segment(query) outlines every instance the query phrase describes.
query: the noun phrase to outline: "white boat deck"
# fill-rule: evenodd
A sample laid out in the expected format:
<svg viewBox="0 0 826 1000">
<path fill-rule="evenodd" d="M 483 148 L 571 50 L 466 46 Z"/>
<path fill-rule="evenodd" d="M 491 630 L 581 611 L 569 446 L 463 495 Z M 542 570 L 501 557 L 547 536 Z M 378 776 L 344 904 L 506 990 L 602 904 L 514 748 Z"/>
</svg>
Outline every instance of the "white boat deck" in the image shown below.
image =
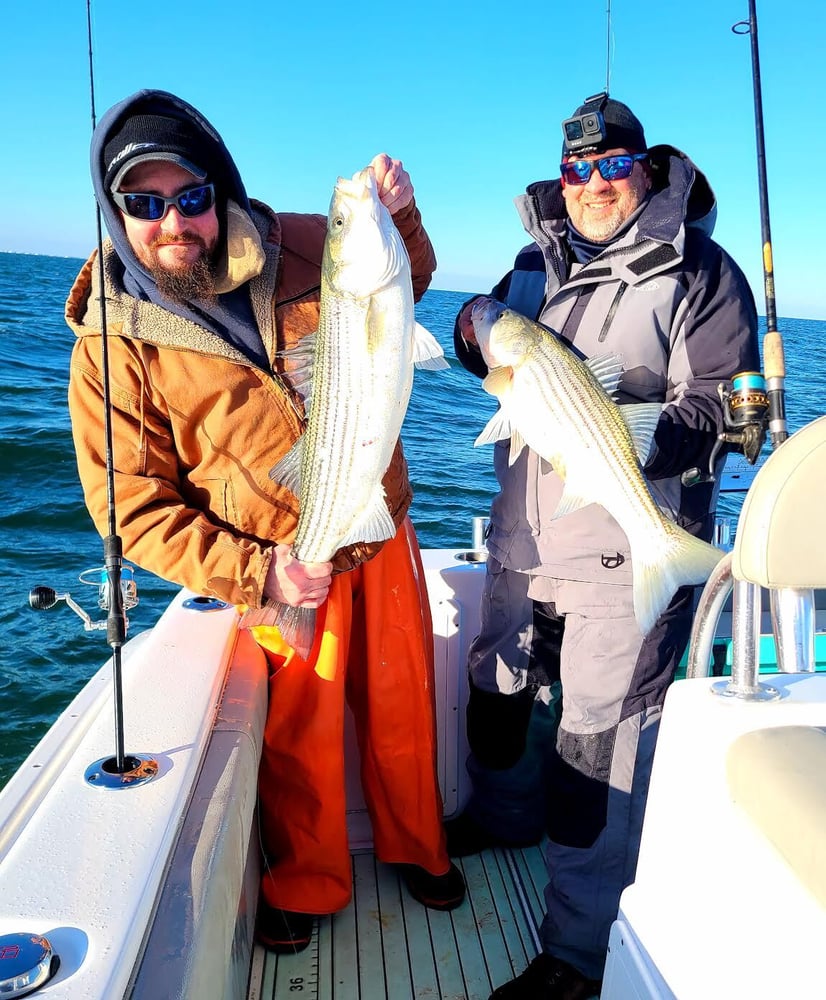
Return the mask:
<svg viewBox="0 0 826 1000">
<path fill-rule="evenodd" d="M 255 948 L 249 1000 L 294 1000 L 297 994 L 309 1000 L 420 1000 L 487 1000 L 493 989 L 520 973 L 539 949 L 537 930 L 543 911 L 542 894 L 547 875 L 540 847 L 523 850 L 494 849 L 455 862 L 463 869 L 469 893 L 462 905 L 450 913 L 426 909 L 410 897 L 394 868 L 376 861 L 371 853 L 353 855 L 354 897 L 348 909 L 320 920 L 309 948 L 297 955 L 276 956 Z"/>
</svg>

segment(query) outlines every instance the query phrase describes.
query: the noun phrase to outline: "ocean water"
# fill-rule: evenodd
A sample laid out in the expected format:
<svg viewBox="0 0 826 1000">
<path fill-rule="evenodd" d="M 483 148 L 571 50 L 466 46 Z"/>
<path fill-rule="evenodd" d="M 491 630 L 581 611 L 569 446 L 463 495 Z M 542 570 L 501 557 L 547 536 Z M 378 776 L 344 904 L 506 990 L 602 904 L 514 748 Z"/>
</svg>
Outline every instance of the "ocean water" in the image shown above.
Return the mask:
<svg viewBox="0 0 826 1000">
<path fill-rule="evenodd" d="M 82 260 L 0 253 L 0 464 L 3 472 L 0 518 L 0 787 L 25 757 L 58 714 L 110 654 L 103 631 L 85 631 L 81 619 L 62 602 L 47 612 L 30 610 L 27 594 L 39 584 L 72 596 L 95 621 L 105 615 L 96 606 L 97 590 L 78 581 L 79 574 L 102 563 L 102 545 L 84 506 L 75 465 L 66 400 L 68 367 L 74 336 L 63 320 L 64 301 Z M 491 448 L 473 448 L 473 441 L 495 409 L 495 402 L 454 359 L 452 345 L 453 318 L 467 293 L 430 290 L 417 308 L 417 319 L 440 340 L 452 367 L 442 372 L 417 371 L 411 400 L 402 434 L 415 492 L 411 514 L 423 547 L 470 547 L 473 516 L 486 514 L 495 485 Z M 822 385 L 826 384 L 826 322 L 785 319 L 779 323 L 786 344 L 788 425 L 791 432 L 823 413 Z M 150 627 L 177 588 L 139 569 L 135 572 L 140 602 L 129 614 L 131 635 Z M 736 517 L 737 503 L 722 511 Z"/>
</svg>

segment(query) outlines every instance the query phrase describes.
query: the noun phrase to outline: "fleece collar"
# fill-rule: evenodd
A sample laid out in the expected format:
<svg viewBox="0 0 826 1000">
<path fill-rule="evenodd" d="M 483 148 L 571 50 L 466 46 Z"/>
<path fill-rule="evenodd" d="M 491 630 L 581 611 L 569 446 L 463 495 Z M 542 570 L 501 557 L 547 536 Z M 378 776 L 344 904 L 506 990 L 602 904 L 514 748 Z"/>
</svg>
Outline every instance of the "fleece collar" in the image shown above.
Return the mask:
<svg viewBox="0 0 826 1000">
<path fill-rule="evenodd" d="M 248 358 L 231 344 L 206 327 L 203 322 L 178 315 L 166 307 L 144 299 L 135 298 L 126 288 L 124 264 L 108 238 L 103 245 L 104 279 L 106 294 L 107 325 L 110 332 L 164 346 L 184 348 L 248 363 Z M 260 249 L 260 265 L 251 263 L 252 258 L 258 259 L 258 251 L 253 250 L 250 258 L 242 253 L 231 255 L 237 275 L 252 265 L 257 274 L 249 279 L 250 302 L 266 353 L 271 358 L 276 350 L 276 334 L 272 306 L 272 291 L 275 286 L 281 253 L 279 224 L 275 214 L 257 201 L 249 219 L 252 231 L 241 225 L 237 233 L 238 246 L 250 244 Z M 99 335 L 101 327 L 98 259 L 95 252 L 80 273 L 67 299 L 66 320 L 78 337 Z"/>
</svg>

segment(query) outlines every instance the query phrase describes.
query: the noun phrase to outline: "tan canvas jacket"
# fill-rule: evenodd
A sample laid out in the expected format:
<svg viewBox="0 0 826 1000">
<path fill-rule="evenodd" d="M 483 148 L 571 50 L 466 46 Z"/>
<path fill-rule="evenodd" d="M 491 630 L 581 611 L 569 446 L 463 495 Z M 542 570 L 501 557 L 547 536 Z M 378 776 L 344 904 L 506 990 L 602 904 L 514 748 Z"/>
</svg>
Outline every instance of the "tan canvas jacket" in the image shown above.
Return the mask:
<svg viewBox="0 0 826 1000">
<path fill-rule="evenodd" d="M 320 266 L 327 220 L 321 215 L 278 214 L 253 201 L 253 217 L 264 252 L 263 270 L 249 282 L 252 306 L 274 373 L 261 370 L 219 336 L 150 302 L 138 301 L 123 290 L 119 262 L 109 241 L 103 244 L 117 525 L 126 559 L 165 579 L 233 603 L 258 607 L 275 542 L 291 543 L 297 526 L 298 500 L 289 490 L 272 482 L 267 473 L 300 436 L 304 422 L 304 408 L 278 353 L 318 329 Z M 66 320 L 78 337 L 71 359 L 69 405 L 79 472 L 88 508 L 101 535 L 108 534 L 103 393 L 97 254 L 93 254 L 78 276 L 66 304 Z M 393 217 L 410 253 L 415 298 L 422 297 L 437 262 L 414 203 Z M 400 525 L 413 497 L 400 441 L 384 480 L 389 512 Z M 347 569 L 375 555 L 381 544 L 363 544 L 338 551 L 333 561 L 337 570 Z"/>
</svg>

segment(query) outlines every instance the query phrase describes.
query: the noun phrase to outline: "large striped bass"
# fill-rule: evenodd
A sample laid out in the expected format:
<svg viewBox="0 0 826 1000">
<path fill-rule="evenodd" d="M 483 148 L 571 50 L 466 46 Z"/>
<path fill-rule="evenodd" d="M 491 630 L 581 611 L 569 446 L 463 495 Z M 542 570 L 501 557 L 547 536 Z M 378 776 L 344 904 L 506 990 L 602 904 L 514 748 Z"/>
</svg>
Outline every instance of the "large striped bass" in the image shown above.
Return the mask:
<svg viewBox="0 0 826 1000">
<path fill-rule="evenodd" d="M 490 371 L 482 386 L 499 400 L 501 406 L 475 442 L 479 445 L 511 437 L 511 463 L 526 445 L 552 465 L 565 484 L 554 518 L 561 517 L 593 502 L 601 505 L 614 517 L 628 538 L 632 559 L 634 611 L 642 635 L 646 635 L 680 586 L 703 584 L 724 553 L 690 534 L 667 518 L 654 501 L 639 463 L 647 457 L 661 408 L 660 403 L 618 406 L 612 399 L 622 371 L 621 359 L 615 355 L 582 361 L 547 329 L 487 298 L 473 305 L 471 317 L 479 346 Z"/>
<path fill-rule="evenodd" d="M 322 259 L 319 328 L 315 337 L 309 388 L 305 396 L 308 418 L 303 436 L 270 472 L 271 478 L 289 488 L 299 499 L 299 518 L 291 554 L 301 562 L 328 562 L 340 548 L 360 542 L 379 542 L 393 537 L 397 531 L 387 506 L 382 480 L 390 463 L 401 429 L 411 393 L 414 367 L 447 368 L 443 350 L 434 337 L 415 322 L 409 254 L 387 208 L 381 203 L 372 169 L 357 172 L 351 180 L 339 177 L 331 200 Z M 285 641 L 306 659 L 312 644 L 316 615 L 315 608 L 296 608 L 272 602 L 262 610 L 245 614 L 244 624 L 277 624 Z"/>
</svg>

